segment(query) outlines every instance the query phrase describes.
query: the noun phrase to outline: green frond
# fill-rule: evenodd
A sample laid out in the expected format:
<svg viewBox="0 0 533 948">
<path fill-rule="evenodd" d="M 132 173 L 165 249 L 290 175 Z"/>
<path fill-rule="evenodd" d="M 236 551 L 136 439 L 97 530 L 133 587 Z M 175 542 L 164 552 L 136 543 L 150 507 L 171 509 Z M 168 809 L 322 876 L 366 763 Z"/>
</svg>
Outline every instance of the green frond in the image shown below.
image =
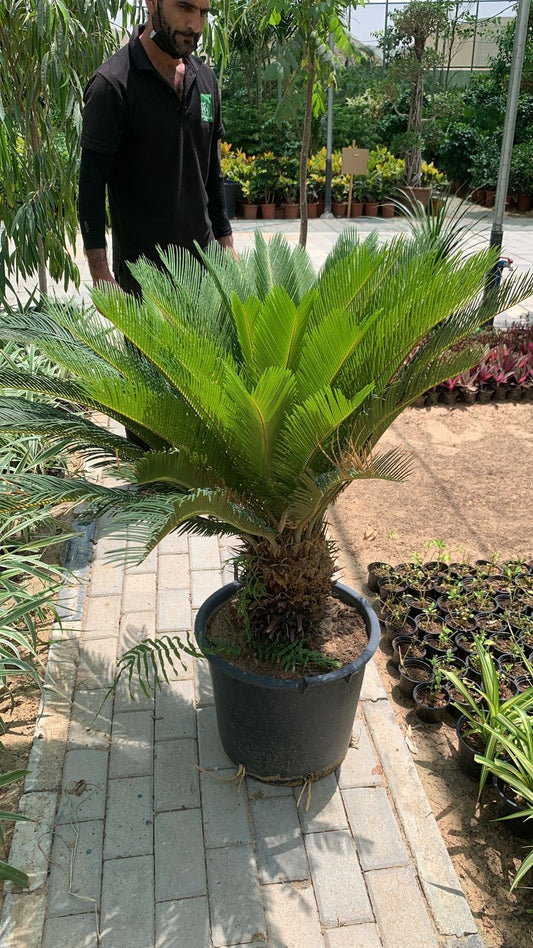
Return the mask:
<svg viewBox="0 0 533 948">
<path fill-rule="evenodd" d="M 231 440 L 232 451 L 239 460 L 239 468 L 243 473 L 243 484 L 249 485 L 252 492 L 259 490 L 265 492 L 265 498 L 275 503 L 275 489 L 272 483 L 272 456 L 285 420 L 294 403 L 295 384 L 293 375 L 284 367 L 272 366 L 264 371 L 255 387 L 249 393 L 239 375 L 233 374 L 226 379 L 228 397 L 228 436 Z"/>
<path fill-rule="evenodd" d="M 182 448 L 178 451 L 149 452 L 144 454 L 135 466 L 136 482 L 141 485 L 160 483 L 168 483 L 185 490 L 190 490 L 196 487 L 215 489 L 221 486 L 220 474 L 212 470 L 207 464 L 204 456 L 192 452 L 187 449 Z"/>
<path fill-rule="evenodd" d="M 183 638 L 176 634 L 171 636 L 165 635 L 155 639 L 146 639 L 124 653 L 118 661 L 117 672 L 114 682 L 106 697 L 114 692 L 121 678 L 127 677 L 130 698 L 135 699 L 132 684 L 134 680 L 139 683 L 142 690 L 147 697 L 151 697 L 156 691 L 161 689 L 163 682 L 169 683 L 168 670 L 169 667 L 176 676 L 179 671 L 177 663 L 186 671 L 187 667 L 182 656 L 186 655 L 195 658 L 201 658 L 204 656 L 196 647 L 188 631 Z"/>
<path fill-rule="evenodd" d="M 303 404 L 297 405 L 289 417 L 279 440 L 273 459 L 273 467 L 280 479 L 289 484 L 295 482 L 302 472 L 312 467 L 313 462 L 317 455 L 323 458 L 330 439 L 334 439 L 335 433 L 342 424 L 347 421 L 372 390 L 372 386 L 368 386 L 348 400 L 340 391 L 326 388 L 307 399 Z"/>
<path fill-rule="evenodd" d="M 76 413 L 41 402 L 31 402 L 22 397 L 0 397 L 0 427 L 11 434 L 38 434 L 54 440 L 61 439 L 66 447 L 75 450 L 91 446 L 96 447 L 113 459 L 117 456 L 134 460 L 143 455 L 143 450 L 134 444 Z"/>
</svg>

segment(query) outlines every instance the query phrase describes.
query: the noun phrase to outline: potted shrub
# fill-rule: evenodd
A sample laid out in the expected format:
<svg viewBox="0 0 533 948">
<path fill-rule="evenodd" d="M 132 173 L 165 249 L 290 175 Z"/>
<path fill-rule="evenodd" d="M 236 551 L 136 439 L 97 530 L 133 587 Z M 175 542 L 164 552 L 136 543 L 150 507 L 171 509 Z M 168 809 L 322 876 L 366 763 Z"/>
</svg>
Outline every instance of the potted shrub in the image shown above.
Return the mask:
<svg viewBox="0 0 533 948">
<path fill-rule="evenodd" d="M 279 167 L 280 171 L 278 183 L 279 185 L 279 192 L 284 205 L 285 217 L 288 219 L 297 219 L 299 212 L 299 162 L 297 158 L 293 156 L 282 156 L 279 160 Z"/>
<path fill-rule="evenodd" d="M 244 152 L 240 151 L 234 152 L 230 142 L 221 142 L 221 165 L 224 181 L 224 189 L 228 218 L 232 220 L 235 216 L 237 201 L 241 195 L 242 166 L 247 161 Z"/>
<path fill-rule="evenodd" d="M 413 690 L 413 698 L 415 705 L 415 711 L 419 719 L 426 723 L 438 723 L 442 721 L 451 703 L 450 695 L 443 681 L 443 670 L 436 659 L 432 659 L 430 663 L 433 671 L 431 681 L 418 683 Z"/>
<path fill-rule="evenodd" d="M 344 216 L 346 215 L 349 192 L 349 175 L 337 174 L 332 176 L 331 185 L 331 207 L 332 213 L 336 216 Z"/>
<path fill-rule="evenodd" d="M 257 156 L 253 162 L 251 182 L 251 193 L 253 198 L 260 206 L 263 218 L 268 219 L 274 219 L 277 198 L 280 190 L 279 179 L 280 172 L 278 159 L 273 152 L 268 151 Z"/>
<path fill-rule="evenodd" d="M 140 560 L 172 531 L 234 536 L 239 543 L 238 580 L 207 599 L 196 621 L 197 648 L 185 635 L 141 641 L 120 659 L 119 675 L 140 669 L 147 690 L 161 681 L 167 662 L 199 650 L 207 656 L 213 676 L 218 725 L 229 758 L 260 778 L 288 782 L 313 779 L 335 768 L 346 754 L 365 665 L 379 642 L 378 619 L 362 598 L 333 582 L 335 564 L 325 528 L 327 508 L 348 484 L 361 478 L 404 479 L 411 465 L 400 450 L 381 452 L 375 447 L 384 431 L 425 388 L 481 360 L 475 346 L 446 356 L 448 348 L 500 310 L 533 293 L 533 278 L 515 276 L 484 298 L 485 276 L 496 255 L 489 249 L 462 260 L 443 258 L 405 237 L 384 246 L 345 230 L 317 276 L 304 249 L 292 249 L 279 234 L 267 243 L 258 231 L 254 251 L 237 261 L 215 243 L 198 259 L 172 248 L 162 254 L 164 272 L 143 259 L 129 267 L 143 292 L 138 300 L 107 284 L 91 291 L 94 309 L 53 300 L 30 318 L 14 311 L 1 314 L 0 337 L 34 341 L 50 358 L 68 367 L 69 379 L 43 379 L 29 371 L 4 370 L 2 381 L 11 391 L 45 391 L 58 397 L 58 405 L 38 404 L 16 393 L 1 400 L 3 431 L 40 433 L 88 453 L 100 470 L 121 480 L 96 484 L 91 472 L 70 478 L 32 474 L 5 476 L 0 489 L 3 509 L 34 509 L 51 502 L 83 504 L 86 518 L 105 513 L 109 530 L 126 539 L 129 559 Z M 75 416 L 68 406 L 81 404 L 125 424 L 148 449 L 83 416 Z"/>
</svg>

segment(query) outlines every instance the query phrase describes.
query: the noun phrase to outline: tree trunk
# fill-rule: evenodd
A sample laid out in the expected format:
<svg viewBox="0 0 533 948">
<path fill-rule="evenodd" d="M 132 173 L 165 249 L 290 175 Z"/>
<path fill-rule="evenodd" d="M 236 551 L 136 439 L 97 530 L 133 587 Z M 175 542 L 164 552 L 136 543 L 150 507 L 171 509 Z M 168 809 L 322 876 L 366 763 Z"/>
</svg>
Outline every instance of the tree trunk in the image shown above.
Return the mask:
<svg viewBox="0 0 533 948">
<path fill-rule="evenodd" d="M 417 143 L 412 145 L 406 150 L 405 157 L 405 180 L 407 185 L 416 187 L 421 185 L 421 169 L 422 153 L 420 141 L 422 126 L 423 92 L 423 79 L 420 74 L 412 87 L 408 123 L 408 131 L 417 137 Z"/>
<path fill-rule="evenodd" d="M 307 182 L 307 164 L 309 153 L 311 134 L 312 110 L 312 100 L 314 81 L 314 56 L 312 52 L 309 67 L 309 74 L 306 89 L 304 123 L 300 156 L 300 228 L 299 243 L 301 247 L 306 248 L 308 229 L 307 194 L 306 186 Z"/>
</svg>

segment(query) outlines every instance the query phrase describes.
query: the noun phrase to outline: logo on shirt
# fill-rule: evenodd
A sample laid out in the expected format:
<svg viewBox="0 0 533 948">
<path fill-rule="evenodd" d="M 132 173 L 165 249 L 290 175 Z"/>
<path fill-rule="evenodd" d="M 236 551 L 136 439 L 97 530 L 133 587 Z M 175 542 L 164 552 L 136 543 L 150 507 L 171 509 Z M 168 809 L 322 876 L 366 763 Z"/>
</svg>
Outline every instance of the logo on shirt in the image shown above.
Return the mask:
<svg viewBox="0 0 533 948">
<path fill-rule="evenodd" d="M 201 103 L 201 120 L 207 122 L 213 122 L 213 107 L 212 94 L 202 93 L 200 97 Z"/>
</svg>

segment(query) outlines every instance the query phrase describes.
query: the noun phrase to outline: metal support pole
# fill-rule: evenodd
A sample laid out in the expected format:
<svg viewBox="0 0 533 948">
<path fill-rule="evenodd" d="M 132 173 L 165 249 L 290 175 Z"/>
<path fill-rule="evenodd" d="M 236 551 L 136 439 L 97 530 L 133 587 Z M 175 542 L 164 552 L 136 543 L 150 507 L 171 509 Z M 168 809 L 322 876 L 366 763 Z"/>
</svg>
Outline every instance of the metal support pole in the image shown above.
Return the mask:
<svg viewBox="0 0 533 948">
<path fill-rule="evenodd" d="M 385 4 L 384 19 L 383 47 L 383 58 L 382 69 L 384 75 L 387 67 L 387 44 L 388 24 L 389 4 L 389 0 L 386 0 Z"/>
<path fill-rule="evenodd" d="M 519 0 L 518 9 L 515 26 L 515 31 L 505 118 L 496 191 L 492 228 L 490 238 L 490 246 L 500 249 L 503 241 L 503 221 L 509 178 L 511 159 L 514 137 L 523 63 L 526 43 L 530 5 L 530 0 Z M 492 271 L 487 282 L 485 293 L 486 295 L 495 284 L 496 270 Z"/>
<path fill-rule="evenodd" d="M 326 219 L 330 219 L 334 217 L 331 211 L 331 192 L 332 170 L 332 140 L 333 118 L 333 83 L 328 86 L 327 103 L 327 117 L 326 140 L 326 174 L 324 204 L 325 208 L 321 218 Z M 334 48 L 334 34 L 330 32 L 329 41 L 330 49 L 333 54 Z"/>
</svg>

